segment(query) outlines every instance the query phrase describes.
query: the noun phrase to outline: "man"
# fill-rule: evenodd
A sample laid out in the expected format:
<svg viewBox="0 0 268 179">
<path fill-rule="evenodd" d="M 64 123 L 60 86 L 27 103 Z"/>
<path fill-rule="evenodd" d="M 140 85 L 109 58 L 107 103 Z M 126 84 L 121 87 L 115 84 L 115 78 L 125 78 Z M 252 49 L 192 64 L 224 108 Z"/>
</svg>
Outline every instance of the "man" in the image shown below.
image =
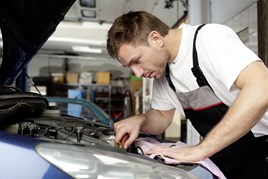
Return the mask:
<svg viewBox="0 0 268 179">
<path fill-rule="evenodd" d="M 114 127 L 116 133 L 115 142 L 122 141 L 125 149 L 137 138 L 140 131 L 151 134 L 159 134 L 165 131 L 172 121 L 175 109 L 180 110 L 204 138 L 198 145 L 184 148 L 173 148 L 157 147 L 150 150 L 148 154 L 156 153 L 182 161 L 195 163 L 209 157 L 221 169 L 227 178 L 268 178 L 268 163 L 264 161 L 268 153 L 267 139 L 268 131 L 268 70 L 264 63 L 240 41 L 236 34 L 229 28 L 223 25 L 215 24 L 207 24 L 203 26 L 192 26 L 184 24 L 177 29 L 170 29 L 166 24 L 147 12 L 139 11 L 125 14 L 117 18 L 108 33 L 107 49 L 111 57 L 116 58 L 124 67 L 130 67 L 137 77 L 154 78 L 153 93 L 151 109 L 144 114 L 132 116 L 116 123 Z"/>
</svg>

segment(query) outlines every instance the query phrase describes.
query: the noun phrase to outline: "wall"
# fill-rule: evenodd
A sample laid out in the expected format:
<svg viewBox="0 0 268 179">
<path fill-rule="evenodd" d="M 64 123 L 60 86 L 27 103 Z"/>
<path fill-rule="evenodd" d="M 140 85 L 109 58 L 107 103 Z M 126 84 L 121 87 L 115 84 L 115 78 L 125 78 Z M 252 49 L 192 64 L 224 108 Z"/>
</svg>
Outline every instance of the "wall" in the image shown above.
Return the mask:
<svg viewBox="0 0 268 179">
<path fill-rule="evenodd" d="M 233 18 L 238 14 L 257 2 L 257 0 L 198 0 L 200 1 L 194 0 L 189 0 L 189 5 L 188 9 L 189 13 L 189 23 L 193 25 L 204 23 L 214 22 L 215 23 L 225 23 Z"/>
<path fill-rule="evenodd" d="M 249 7 L 253 4 L 257 2 L 257 0 L 223 0 L 210 0 L 210 21 L 213 22 L 224 23 L 229 20 L 233 18 L 238 14 L 239 14 L 243 11 Z"/>
<path fill-rule="evenodd" d="M 235 15 L 235 16 L 229 19 L 228 21 L 224 22 L 224 24 L 230 27 L 238 34 L 240 38 L 246 46 L 247 46 L 253 51 L 257 54 L 258 54 L 258 26 L 257 21 L 258 23 L 257 12 L 257 3 L 254 3 Z"/>
</svg>

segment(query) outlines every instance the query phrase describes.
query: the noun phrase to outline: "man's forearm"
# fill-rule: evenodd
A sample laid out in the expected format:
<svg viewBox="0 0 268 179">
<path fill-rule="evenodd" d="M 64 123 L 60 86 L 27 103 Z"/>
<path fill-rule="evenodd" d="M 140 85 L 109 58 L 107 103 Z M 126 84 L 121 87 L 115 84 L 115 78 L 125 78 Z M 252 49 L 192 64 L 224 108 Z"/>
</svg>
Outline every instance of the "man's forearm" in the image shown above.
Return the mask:
<svg viewBox="0 0 268 179">
<path fill-rule="evenodd" d="M 239 96 L 232 105 L 227 113 L 215 128 L 212 129 L 204 139 L 200 145 L 202 151 L 204 151 L 206 156 L 204 157 L 208 157 L 212 155 L 221 150 L 240 138 L 248 132 L 257 123 L 267 110 L 268 104 L 267 105 L 268 99 L 265 89 L 260 88 L 251 86 L 251 87 L 246 88 L 241 91 Z"/>
<path fill-rule="evenodd" d="M 175 110 L 174 109 L 162 112 L 159 111 L 154 109 L 151 109 L 144 114 L 144 118 L 141 125 L 141 131 L 147 133 L 151 134 L 155 134 L 155 135 L 163 133 L 170 124 L 172 120 L 174 113 Z"/>
</svg>

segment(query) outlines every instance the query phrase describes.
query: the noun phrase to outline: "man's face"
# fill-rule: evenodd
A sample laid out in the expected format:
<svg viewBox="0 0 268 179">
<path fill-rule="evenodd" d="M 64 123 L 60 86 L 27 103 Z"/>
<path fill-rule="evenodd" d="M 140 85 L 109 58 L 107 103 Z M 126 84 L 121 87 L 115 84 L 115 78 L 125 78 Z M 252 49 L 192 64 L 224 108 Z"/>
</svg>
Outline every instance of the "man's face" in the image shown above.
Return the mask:
<svg viewBox="0 0 268 179">
<path fill-rule="evenodd" d="M 126 67 L 130 67 L 134 73 L 138 78 L 142 77 L 149 78 L 153 78 L 158 79 L 162 77 L 164 73 L 168 58 L 167 55 L 163 49 L 161 48 L 156 47 L 152 46 L 139 46 L 135 47 L 131 45 L 127 44 L 122 44 L 119 50 L 118 57 L 118 59 L 121 64 Z"/>
</svg>

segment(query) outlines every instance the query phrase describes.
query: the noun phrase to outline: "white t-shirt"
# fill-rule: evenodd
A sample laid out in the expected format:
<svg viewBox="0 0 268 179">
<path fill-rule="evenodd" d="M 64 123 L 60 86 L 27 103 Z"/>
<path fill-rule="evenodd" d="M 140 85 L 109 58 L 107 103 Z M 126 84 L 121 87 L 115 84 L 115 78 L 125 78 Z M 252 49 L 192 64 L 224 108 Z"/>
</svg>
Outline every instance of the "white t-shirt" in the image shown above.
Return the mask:
<svg viewBox="0 0 268 179">
<path fill-rule="evenodd" d="M 233 30 L 226 26 L 218 24 L 205 24 L 198 33 L 196 41 L 196 46 L 199 65 L 208 82 L 213 89 L 215 93 L 226 105 L 230 106 L 237 96 L 240 90 L 233 85 L 241 71 L 251 63 L 260 59 L 257 55 L 245 46 Z M 178 27 L 182 29 L 182 38 L 179 51 L 175 60 L 169 64 L 171 79 L 175 87 L 177 92 L 188 92 L 199 88 L 196 79 L 192 73 L 191 69 L 193 66 L 192 54 L 193 46 L 193 40 L 196 29 L 199 26 L 193 26 L 184 24 Z M 169 86 L 164 75 L 162 78 L 157 80 L 155 78 L 153 87 L 152 108 L 160 110 L 167 110 L 175 108 L 181 112 L 184 115 L 182 108 L 173 90 Z M 260 121 L 252 130 L 255 136 L 268 135 L 268 110 Z"/>
</svg>

